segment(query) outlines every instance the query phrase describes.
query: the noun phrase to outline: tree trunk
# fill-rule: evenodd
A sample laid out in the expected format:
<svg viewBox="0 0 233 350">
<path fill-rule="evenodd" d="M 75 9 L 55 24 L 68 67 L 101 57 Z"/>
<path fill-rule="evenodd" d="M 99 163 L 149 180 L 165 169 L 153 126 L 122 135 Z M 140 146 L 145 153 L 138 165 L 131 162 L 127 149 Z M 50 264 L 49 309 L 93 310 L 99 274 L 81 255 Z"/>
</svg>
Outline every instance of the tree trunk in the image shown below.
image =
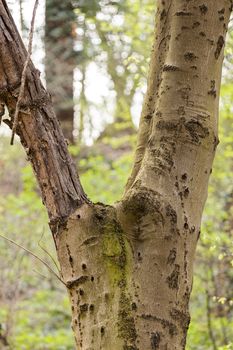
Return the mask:
<svg viewBox="0 0 233 350">
<path fill-rule="evenodd" d="M 22 107 L 17 131 L 32 163 L 42 191 L 43 200 L 48 210 L 61 269 L 61 273 L 70 297 L 72 312 L 72 324 L 78 349 L 129 350 L 157 349 L 162 350 L 184 349 L 190 319 L 188 306 L 192 283 L 192 273 L 195 250 L 200 231 L 200 221 L 207 193 L 207 184 L 218 139 L 217 132 L 218 105 L 224 42 L 231 8 L 231 1 L 223 0 L 216 2 L 209 0 L 202 1 L 186 0 L 164 2 L 160 0 L 158 6 L 154 46 L 152 52 L 147 92 L 141 119 L 135 164 L 123 198 L 113 206 L 95 205 L 88 201 L 76 176 L 62 136 L 51 107 L 51 103 L 32 64 L 28 73 L 25 103 Z M 0 0 L 1 27 L 0 38 L 1 47 L 0 58 L 1 79 L 0 84 L 2 98 L 10 111 L 14 111 L 25 52 L 4 0 Z"/>
<path fill-rule="evenodd" d="M 50 0 L 46 0 L 45 13 L 45 68 L 47 88 L 50 93 L 51 93 L 54 107 L 58 120 L 59 119 L 65 137 L 71 142 L 73 142 L 74 116 L 74 108 L 73 73 L 75 66 L 74 35 L 75 15 L 70 1 Z"/>
</svg>

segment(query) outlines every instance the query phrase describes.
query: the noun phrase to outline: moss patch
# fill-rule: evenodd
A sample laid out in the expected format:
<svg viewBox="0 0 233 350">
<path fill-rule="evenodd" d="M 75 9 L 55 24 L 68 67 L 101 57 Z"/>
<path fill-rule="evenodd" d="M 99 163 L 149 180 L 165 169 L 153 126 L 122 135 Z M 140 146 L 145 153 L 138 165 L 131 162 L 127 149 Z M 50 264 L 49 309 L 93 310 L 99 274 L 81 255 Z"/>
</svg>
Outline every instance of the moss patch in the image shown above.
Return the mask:
<svg viewBox="0 0 233 350">
<path fill-rule="evenodd" d="M 97 210 L 98 212 L 96 216 L 101 222 L 102 246 L 102 253 L 104 262 L 106 267 L 106 271 L 108 275 L 113 296 L 118 289 L 120 295 L 118 309 L 118 323 L 117 321 L 119 337 L 124 341 L 124 349 L 132 349 L 137 350 L 136 343 L 137 334 L 132 313 L 132 301 L 128 289 L 131 277 L 132 265 L 131 266 L 132 256 L 133 256 L 131 247 L 117 219 L 115 208 L 98 204 Z"/>
</svg>

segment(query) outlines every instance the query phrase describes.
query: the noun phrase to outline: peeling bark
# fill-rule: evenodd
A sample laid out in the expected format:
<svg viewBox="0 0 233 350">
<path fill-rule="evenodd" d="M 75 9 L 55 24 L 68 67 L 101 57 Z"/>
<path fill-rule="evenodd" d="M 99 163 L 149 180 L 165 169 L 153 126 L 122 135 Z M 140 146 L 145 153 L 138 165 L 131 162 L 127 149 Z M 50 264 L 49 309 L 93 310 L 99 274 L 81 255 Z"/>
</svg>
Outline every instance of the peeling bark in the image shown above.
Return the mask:
<svg viewBox="0 0 233 350">
<path fill-rule="evenodd" d="M 129 350 L 155 349 L 162 350 L 184 349 L 190 319 L 188 306 L 192 285 L 192 273 L 195 250 L 200 231 L 201 216 L 206 198 L 208 181 L 217 144 L 218 104 L 224 43 L 231 7 L 231 1 L 220 0 L 216 3 L 210 0 L 201 1 L 185 0 L 165 2 L 161 0 L 158 4 L 157 23 L 146 97 L 141 119 L 135 163 L 122 200 L 113 206 L 95 205 L 88 201 L 79 182 L 51 106 L 50 98 L 40 83 L 37 71 L 31 63 L 28 73 L 25 102 L 21 110 L 18 133 L 32 163 L 41 188 L 43 198 L 51 220 L 57 224 L 52 226 L 61 270 L 70 297 L 72 313 L 72 325 L 78 349 Z M 14 26 L 5 1 L 0 2 L 0 42 L 1 100 L 8 106 L 11 116 L 15 108 L 20 77 L 25 56 L 25 50 Z"/>
</svg>

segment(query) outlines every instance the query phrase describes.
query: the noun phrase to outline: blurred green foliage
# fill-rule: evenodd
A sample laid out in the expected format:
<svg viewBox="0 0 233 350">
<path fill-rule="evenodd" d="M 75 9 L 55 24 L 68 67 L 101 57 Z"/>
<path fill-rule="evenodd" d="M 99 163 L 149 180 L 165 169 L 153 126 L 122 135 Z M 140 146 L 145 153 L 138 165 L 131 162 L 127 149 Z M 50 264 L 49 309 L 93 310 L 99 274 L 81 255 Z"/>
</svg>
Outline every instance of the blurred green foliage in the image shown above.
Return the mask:
<svg viewBox="0 0 233 350">
<path fill-rule="evenodd" d="M 0 323 L 1 327 L 0 336 L 0 349 L 21 350 L 48 350 L 52 349 L 67 350 L 75 349 L 70 328 L 70 320 L 69 305 L 66 295 L 65 289 L 44 266 L 33 257 L 21 249 L 0 238 Z M 0 149 L 2 153 L 0 175 L 1 195 L 4 191 L 4 196 L 0 196 L 0 233 L 12 239 L 21 245 L 40 256 L 55 269 L 49 256 L 39 247 L 38 242 L 41 241 L 48 251 L 55 256 L 52 239 L 47 224 L 48 220 L 46 211 L 42 204 L 31 167 L 26 161 L 24 153 L 20 146 L 9 147 L 9 138 L 1 137 Z M 8 346 L 2 347 L 1 336 L 7 340 Z M 13 173 L 14 178 L 10 179 Z"/>
</svg>

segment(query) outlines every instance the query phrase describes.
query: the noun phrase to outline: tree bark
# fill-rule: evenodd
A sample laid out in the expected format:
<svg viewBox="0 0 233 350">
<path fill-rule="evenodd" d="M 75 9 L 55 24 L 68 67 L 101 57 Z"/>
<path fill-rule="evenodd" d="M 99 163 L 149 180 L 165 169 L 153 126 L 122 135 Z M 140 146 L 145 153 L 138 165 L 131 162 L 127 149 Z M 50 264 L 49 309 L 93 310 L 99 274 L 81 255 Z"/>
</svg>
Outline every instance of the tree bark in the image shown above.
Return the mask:
<svg viewBox="0 0 233 350">
<path fill-rule="evenodd" d="M 78 349 L 129 350 L 155 349 L 164 350 L 184 349 L 190 319 L 188 306 L 192 285 L 193 263 L 196 245 L 200 232 L 200 221 L 207 193 L 208 180 L 217 143 L 218 105 L 224 44 L 231 7 L 231 0 L 212 1 L 186 0 L 164 2 L 160 0 L 158 4 L 154 47 L 152 51 L 148 87 L 141 119 L 135 164 L 123 198 L 113 206 L 94 205 L 88 201 L 76 176 L 48 96 L 41 84 L 37 72 L 31 63 L 28 73 L 25 104 L 22 108 L 17 131 L 33 165 L 50 218 L 63 278 L 70 297 L 72 312 L 72 324 Z M 20 77 L 25 56 L 25 50 L 14 26 L 5 1 L 0 0 L 1 29 L 0 38 L 1 47 L 0 58 L 1 79 L 0 83 L 1 95 L 11 114 L 15 108 Z"/>
<path fill-rule="evenodd" d="M 47 208 L 51 223 L 62 223 L 76 208 L 87 200 L 79 181 L 75 167 L 67 150 L 67 146 L 60 127 L 52 107 L 50 96 L 46 91 L 40 81 L 40 73 L 31 62 L 27 74 L 25 94 L 24 101 L 21 105 L 17 132 L 26 151 L 28 158 L 32 163 L 34 171 L 40 186 L 43 201 Z M 0 16 L 1 21 L 0 42 L 1 49 L 0 60 L 0 96 L 1 100 L 7 106 L 11 119 L 8 124 L 12 125 L 21 80 L 21 76 L 26 56 L 26 51 L 5 1 L 0 1 Z"/>
</svg>

